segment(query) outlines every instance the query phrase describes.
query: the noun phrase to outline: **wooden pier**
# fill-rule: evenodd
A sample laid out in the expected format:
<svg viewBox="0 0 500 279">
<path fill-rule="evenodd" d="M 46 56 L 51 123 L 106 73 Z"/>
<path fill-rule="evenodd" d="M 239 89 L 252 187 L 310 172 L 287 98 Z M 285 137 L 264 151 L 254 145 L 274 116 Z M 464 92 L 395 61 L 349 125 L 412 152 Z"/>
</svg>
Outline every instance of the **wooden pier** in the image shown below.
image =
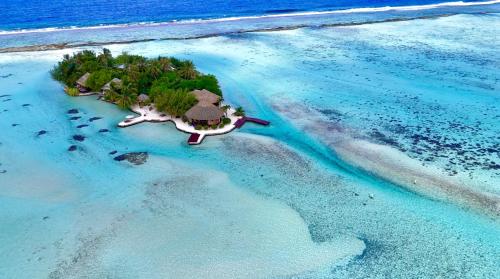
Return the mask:
<svg viewBox="0 0 500 279">
<path fill-rule="evenodd" d="M 251 122 L 262 125 L 266 126 L 270 124 L 270 122 L 268 121 L 256 118 L 248 117 L 243 117 L 239 119 L 234 124 L 236 128 L 240 128 L 247 122 Z"/>
<path fill-rule="evenodd" d="M 204 136 L 201 135 L 197 133 L 192 133 L 189 138 L 188 140 L 188 144 L 193 145 L 195 145 L 200 144 L 204 137 Z"/>
</svg>

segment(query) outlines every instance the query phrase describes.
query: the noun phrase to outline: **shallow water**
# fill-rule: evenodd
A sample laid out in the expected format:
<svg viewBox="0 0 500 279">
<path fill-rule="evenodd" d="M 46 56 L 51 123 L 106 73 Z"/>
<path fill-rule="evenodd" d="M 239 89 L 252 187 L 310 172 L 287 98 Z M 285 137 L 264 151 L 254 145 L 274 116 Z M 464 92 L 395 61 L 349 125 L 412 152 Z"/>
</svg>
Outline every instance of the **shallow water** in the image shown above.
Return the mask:
<svg viewBox="0 0 500 279">
<path fill-rule="evenodd" d="M 215 74 L 220 80 L 228 103 L 244 106 L 249 115 L 271 120 L 271 128 L 249 125 L 228 135 L 207 138 L 201 146 L 187 146 L 187 134 L 179 133 L 170 123 L 138 125 L 121 130 L 115 126 L 128 113 L 92 97 L 71 98 L 63 94 L 61 86 L 49 78 L 49 69 L 68 50 L 0 55 L 0 93 L 0 109 L 0 172 L 0 215 L 0 278 L 166 278 L 212 277 L 217 278 L 493 278 L 499 273 L 500 231 L 498 216 L 482 213 L 482 209 L 457 197 L 418 184 L 412 187 L 390 180 L 396 174 L 368 168 L 359 159 L 367 154 L 338 153 L 347 138 L 378 144 L 397 153 L 402 163 L 431 169 L 432 178 L 460 182 L 462 188 L 498 199 L 499 171 L 485 166 L 499 164 L 498 152 L 487 152 L 488 147 L 498 150 L 499 89 L 497 68 L 500 61 L 496 31 L 500 26 L 498 14 L 486 15 L 461 15 L 429 20 L 330 28 L 311 28 L 288 31 L 236 35 L 184 41 L 169 41 L 107 46 L 115 53 L 123 51 L 150 56 L 169 55 L 192 59 L 201 71 Z M 148 160 L 142 165 L 114 161 L 110 152 L 117 150 L 116 156 L 127 152 L 149 152 Z M 74 135 L 86 136 L 82 142 L 73 140 Z M 429 137 L 415 142 L 414 134 Z M 439 144 L 428 142 L 440 135 Z M 78 114 L 67 114 L 69 109 L 78 109 Z M 110 133 L 99 133 L 99 129 L 109 129 Z M 474 161 L 465 157 L 471 151 Z M 90 122 L 91 116 L 103 118 Z M 74 144 L 76 151 L 67 151 Z"/>
</svg>

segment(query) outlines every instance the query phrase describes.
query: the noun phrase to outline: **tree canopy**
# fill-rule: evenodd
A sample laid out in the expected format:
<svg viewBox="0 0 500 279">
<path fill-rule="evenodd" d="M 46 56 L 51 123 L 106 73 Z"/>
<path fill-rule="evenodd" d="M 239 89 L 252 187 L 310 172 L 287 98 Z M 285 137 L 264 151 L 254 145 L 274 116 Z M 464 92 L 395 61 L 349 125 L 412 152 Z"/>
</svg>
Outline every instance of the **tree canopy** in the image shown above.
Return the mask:
<svg viewBox="0 0 500 279">
<path fill-rule="evenodd" d="M 196 99 L 189 92 L 196 89 L 206 89 L 222 97 L 222 92 L 215 76 L 202 74 L 196 68 L 192 61 L 180 60 L 173 57 L 167 57 L 147 58 L 142 56 L 123 53 L 114 58 L 108 49 L 103 49 L 102 53 L 96 53 L 90 50 L 86 50 L 70 55 L 64 55 L 63 59 L 51 71 L 52 77 L 64 84 L 70 89 L 74 87 L 77 80 L 86 73 L 90 73 L 85 86 L 92 91 L 100 91 L 103 86 L 114 78 L 122 79 L 123 83 L 122 88 L 112 87 L 105 98 L 110 101 L 117 103 L 120 107 L 127 108 L 135 103 L 139 94 L 147 94 L 156 104 L 158 109 L 173 115 L 180 116 L 196 103 Z"/>
</svg>

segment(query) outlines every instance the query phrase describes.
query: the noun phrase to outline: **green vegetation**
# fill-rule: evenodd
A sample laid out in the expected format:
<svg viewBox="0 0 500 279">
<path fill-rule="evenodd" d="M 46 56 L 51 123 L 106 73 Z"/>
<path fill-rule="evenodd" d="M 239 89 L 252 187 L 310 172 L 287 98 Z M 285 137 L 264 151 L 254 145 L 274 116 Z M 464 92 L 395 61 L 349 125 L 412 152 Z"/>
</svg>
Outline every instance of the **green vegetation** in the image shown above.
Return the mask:
<svg viewBox="0 0 500 279">
<path fill-rule="evenodd" d="M 243 108 L 241 106 L 237 108 L 236 109 L 236 110 L 234 114 L 234 115 L 239 116 L 245 116 L 245 112 Z"/>
<path fill-rule="evenodd" d="M 215 76 L 202 74 L 196 70 L 195 65 L 190 61 L 181 60 L 171 57 L 146 58 L 141 56 L 124 53 L 114 58 L 108 49 L 103 49 L 103 53 L 97 54 L 89 49 L 71 55 L 64 55 L 63 60 L 56 65 L 51 72 L 53 78 L 68 86 L 68 95 L 79 95 L 74 87 L 77 80 L 86 73 L 91 73 L 85 84 L 90 91 L 99 92 L 103 86 L 116 77 L 124 83 L 120 86 L 112 84 L 104 96 L 105 100 L 116 103 L 123 108 L 127 108 L 136 103 L 138 94 L 145 94 L 150 97 L 150 101 L 155 103 L 158 110 L 177 116 L 181 116 L 198 101 L 189 92 L 195 89 L 205 89 L 222 96 L 221 89 Z"/>
<path fill-rule="evenodd" d="M 66 88 L 66 93 L 70 96 L 78 96 L 79 94 L 79 92 L 77 88 Z"/>
<path fill-rule="evenodd" d="M 178 117 L 182 116 L 188 110 L 192 107 L 197 103 L 195 96 L 184 89 L 161 89 L 157 87 L 152 88 L 150 97 L 152 97 L 154 103 L 159 111 L 163 111 L 173 116 Z"/>
</svg>

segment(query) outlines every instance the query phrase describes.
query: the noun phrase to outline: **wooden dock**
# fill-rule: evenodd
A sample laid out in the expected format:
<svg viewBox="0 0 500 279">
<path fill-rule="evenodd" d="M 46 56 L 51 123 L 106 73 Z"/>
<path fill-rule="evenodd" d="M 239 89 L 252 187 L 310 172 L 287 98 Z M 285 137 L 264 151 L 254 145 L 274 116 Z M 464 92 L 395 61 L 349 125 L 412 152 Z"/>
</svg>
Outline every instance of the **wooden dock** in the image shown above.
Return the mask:
<svg viewBox="0 0 500 279">
<path fill-rule="evenodd" d="M 196 145 L 201 143 L 204 137 L 204 136 L 201 135 L 197 133 L 192 133 L 188 139 L 188 144 L 192 145 Z"/>
<path fill-rule="evenodd" d="M 256 118 L 248 117 L 243 117 L 239 119 L 234 124 L 236 128 L 240 128 L 247 122 L 251 122 L 262 125 L 266 126 L 270 124 L 270 122 L 268 121 Z"/>
<path fill-rule="evenodd" d="M 248 117 L 243 117 L 234 122 L 234 127 L 237 128 L 241 128 L 246 122 L 250 122 L 266 126 L 270 124 L 270 122 L 268 121 L 256 118 Z M 206 135 L 203 130 L 200 135 L 200 133 L 191 133 L 191 134 L 187 141 L 189 145 L 196 145 L 201 144 L 201 143 Z"/>
</svg>

